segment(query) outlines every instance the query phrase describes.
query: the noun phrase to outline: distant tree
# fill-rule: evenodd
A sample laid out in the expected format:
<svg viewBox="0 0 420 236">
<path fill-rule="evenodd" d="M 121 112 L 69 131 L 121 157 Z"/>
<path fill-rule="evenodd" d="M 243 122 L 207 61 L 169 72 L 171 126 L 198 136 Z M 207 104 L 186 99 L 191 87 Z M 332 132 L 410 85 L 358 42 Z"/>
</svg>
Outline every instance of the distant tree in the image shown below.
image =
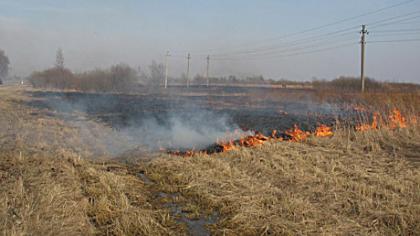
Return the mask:
<svg viewBox="0 0 420 236">
<path fill-rule="evenodd" d="M 148 84 L 149 80 L 150 82 L 150 77 L 145 70 L 143 70 L 141 66 L 138 66 L 137 70 L 138 78 L 140 84 L 144 85 Z"/>
<path fill-rule="evenodd" d="M 263 84 L 265 81 L 263 76 L 261 75 L 259 76 L 250 76 L 246 77 L 246 81 L 247 83 L 258 84 Z"/>
<path fill-rule="evenodd" d="M 312 81 L 312 83 L 313 87 L 319 90 L 325 90 L 348 91 L 359 91 L 360 89 L 360 78 L 353 77 L 349 76 L 341 76 L 337 78 L 330 81 L 325 80 L 316 80 Z M 366 78 L 366 89 L 369 91 L 376 91 L 383 90 L 384 88 L 384 83 L 379 82 L 371 78 Z"/>
<path fill-rule="evenodd" d="M 56 60 L 55 67 L 60 69 L 64 69 L 64 59 L 63 50 L 60 48 L 59 48 L 56 53 Z"/>
<path fill-rule="evenodd" d="M 203 76 L 199 74 L 196 74 L 194 77 L 193 81 L 194 83 L 199 85 L 200 84 L 205 84 L 206 82 L 206 77 Z"/>
<path fill-rule="evenodd" d="M 110 71 L 109 69 L 110 77 L 110 82 L 113 89 L 111 90 L 116 91 L 129 91 L 137 81 L 137 71 L 132 68 L 128 65 L 124 64 L 119 64 L 117 65 L 111 66 Z"/>
<path fill-rule="evenodd" d="M 163 64 L 161 63 L 157 63 L 156 61 L 152 61 L 152 63 L 149 67 L 150 73 L 150 79 L 149 84 L 152 85 L 158 85 L 162 82 L 163 82 L 165 74 L 165 68 Z"/>
<path fill-rule="evenodd" d="M 29 80 L 33 87 L 38 88 L 69 89 L 73 90 L 86 91 L 109 92 L 128 92 L 133 90 L 138 84 L 138 76 L 136 70 L 125 64 L 117 64 L 119 65 L 114 65 L 107 69 L 98 69 L 81 73 L 73 74 L 69 69 L 56 67 L 41 71 L 32 73 Z"/>
<path fill-rule="evenodd" d="M 4 51 L 0 49 L 0 84 L 2 84 L 3 79 L 4 79 L 8 76 L 9 68 L 9 63 L 10 63 L 9 59 L 6 55 Z"/>
<path fill-rule="evenodd" d="M 237 77 L 234 75 L 229 75 L 228 78 L 228 82 L 234 84 L 238 82 L 239 81 Z"/>
<path fill-rule="evenodd" d="M 65 89 L 69 89 L 71 84 L 74 77 L 73 73 L 69 70 L 67 69 L 51 68 L 46 70 L 38 72 L 34 72 L 30 75 L 29 80 L 33 87 L 38 88 L 48 88 Z"/>
</svg>

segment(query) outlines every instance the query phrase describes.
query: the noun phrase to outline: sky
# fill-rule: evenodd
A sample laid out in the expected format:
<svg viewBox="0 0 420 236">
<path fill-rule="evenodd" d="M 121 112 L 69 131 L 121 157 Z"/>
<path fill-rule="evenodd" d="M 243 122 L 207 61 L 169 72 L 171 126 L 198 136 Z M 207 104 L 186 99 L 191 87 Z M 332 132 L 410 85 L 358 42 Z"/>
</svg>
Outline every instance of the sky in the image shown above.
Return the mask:
<svg viewBox="0 0 420 236">
<path fill-rule="evenodd" d="M 168 65 L 170 76 L 179 76 L 187 70 L 186 54 L 191 53 L 191 74 L 204 74 L 206 69 L 206 56 L 210 54 L 210 76 L 223 76 L 234 75 L 241 76 L 262 75 L 267 78 L 303 81 L 315 78 L 332 79 L 341 75 L 358 76 L 360 72 L 360 26 L 367 23 L 366 66 L 366 75 L 382 81 L 420 82 L 420 8 L 420 0 L 335 0 L 206 0 L 152 0 L 148 1 L 136 0 L 0 0 L 0 48 L 9 56 L 12 75 L 26 76 L 35 70 L 41 70 L 51 67 L 55 61 L 55 54 L 58 48 L 63 49 L 66 67 L 76 72 L 107 67 L 114 64 L 124 63 L 145 69 L 153 60 L 165 63 L 165 52 L 169 50 Z M 395 42 L 380 42 L 376 41 L 399 41 Z"/>
</svg>

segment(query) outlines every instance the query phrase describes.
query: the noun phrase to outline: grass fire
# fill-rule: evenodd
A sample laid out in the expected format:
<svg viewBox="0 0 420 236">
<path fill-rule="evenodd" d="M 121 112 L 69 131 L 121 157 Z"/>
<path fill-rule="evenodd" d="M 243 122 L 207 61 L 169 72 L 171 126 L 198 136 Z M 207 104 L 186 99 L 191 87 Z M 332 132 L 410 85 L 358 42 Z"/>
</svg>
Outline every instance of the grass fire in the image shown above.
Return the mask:
<svg viewBox="0 0 420 236">
<path fill-rule="evenodd" d="M 238 105 L 248 96 L 254 97 L 257 91 L 249 88 L 246 97 L 211 94 L 202 97 L 216 99 L 206 105 L 194 97 L 195 106 L 183 106 L 189 98 L 180 93 L 177 108 L 189 117 L 195 114 L 198 121 L 181 122 L 182 115 L 175 116 L 171 106 L 167 113 L 152 108 L 148 111 L 143 102 L 146 95 L 102 94 L 84 94 L 72 91 L 43 91 L 13 86 L 7 86 L 0 89 L 3 99 L 0 103 L 3 113 L 0 120 L 3 128 L 1 142 L 3 152 L 1 161 L 2 195 L 2 232 L 58 232 L 100 234 L 108 232 L 130 234 L 220 234 L 222 229 L 228 229 L 234 234 L 254 234 L 262 232 L 267 223 L 274 234 L 286 227 L 289 233 L 326 232 L 337 233 L 334 225 L 339 224 L 346 231 L 354 230 L 354 222 L 358 222 L 357 232 L 362 233 L 371 231 L 410 234 L 418 231 L 418 195 L 420 134 L 417 119 L 418 99 L 412 99 L 413 94 L 390 97 L 386 94 L 364 95 L 358 99 L 367 103 L 363 109 L 353 103 L 354 96 L 348 105 L 341 94 L 336 94 L 336 103 L 330 114 L 303 113 L 290 110 L 270 116 L 271 112 L 278 111 L 284 98 L 302 99 L 297 95 L 272 93 L 270 105 L 256 101 L 253 110 L 237 110 Z M 314 223 L 302 225 L 301 220 L 308 215 L 317 219 L 328 219 L 329 214 L 337 214 L 337 221 L 323 221 L 323 231 Z M 261 110 L 268 111 L 263 123 L 254 123 L 246 116 L 258 115 Z M 393 108 L 381 102 L 385 96 L 395 100 Z M 170 114 L 161 116 L 161 128 L 155 124 L 160 120 L 149 120 L 156 114 Z M 156 103 L 175 99 L 173 94 L 169 97 L 154 98 Z M 331 107 L 331 101 L 320 98 L 318 105 Z M 57 215 L 48 227 L 43 225 L 50 215 Z M 197 148 L 176 140 L 182 138 L 196 144 Z M 121 122 L 146 117 L 141 123 Z M 304 91 L 311 93 L 314 99 L 318 99 L 317 91 Z M 369 225 L 370 219 L 376 220 L 376 229 Z M 144 142 L 145 138 L 154 139 L 156 143 Z M 204 121 L 204 117 L 211 117 L 214 122 Z M 207 132 L 211 138 L 201 139 Z M 222 106 L 220 100 L 230 101 Z M 214 107 L 222 110 L 209 112 Z M 400 221 L 389 221 L 399 216 Z M 108 109 L 114 109 L 111 117 Z M 102 105 L 105 98 L 108 105 Z"/>
<path fill-rule="evenodd" d="M 280 132 L 272 129 L 271 136 L 266 136 L 259 132 L 258 131 L 252 132 L 252 135 L 245 135 L 235 140 L 233 139 L 229 139 L 229 133 L 220 138 L 224 140 L 228 139 L 227 141 L 218 141 L 213 145 L 205 149 L 199 150 L 188 150 L 182 151 L 178 150 L 174 151 L 161 148 L 161 151 L 180 156 L 191 156 L 195 154 L 212 154 L 220 152 L 225 152 L 235 150 L 239 150 L 240 147 L 251 148 L 260 146 L 267 142 L 281 142 L 285 141 L 294 142 L 304 142 L 309 136 L 320 137 L 329 137 L 334 136 L 333 127 L 322 124 L 316 127 L 314 132 L 304 131 L 299 128 L 295 123 L 293 127 L 283 132 Z M 372 123 L 361 123 L 356 125 L 354 129 L 359 132 L 364 132 L 373 129 L 386 128 L 390 129 L 407 128 L 407 124 L 406 119 L 397 108 L 394 108 L 388 116 L 388 120 L 387 124 L 384 123 L 378 112 L 374 112 L 372 118 Z M 410 120 L 410 125 L 416 125 L 417 123 L 416 116 L 412 116 Z M 247 131 L 241 131 L 235 130 L 235 133 L 244 133 Z M 354 110 L 360 110 L 359 108 Z M 362 110 L 366 112 L 366 109 Z"/>
</svg>

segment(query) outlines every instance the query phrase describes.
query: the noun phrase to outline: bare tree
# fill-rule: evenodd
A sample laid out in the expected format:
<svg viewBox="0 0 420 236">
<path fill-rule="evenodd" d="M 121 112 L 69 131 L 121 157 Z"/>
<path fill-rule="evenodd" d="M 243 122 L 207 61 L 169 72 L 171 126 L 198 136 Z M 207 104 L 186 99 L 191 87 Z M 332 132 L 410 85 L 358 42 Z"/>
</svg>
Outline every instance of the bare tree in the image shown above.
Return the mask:
<svg viewBox="0 0 420 236">
<path fill-rule="evenodd" d="M 149 83 L 152 85 L 158 85 L 163 82 L 165 75 L 165 66 L 161 63 L 157 63 L 156 61 L 152 61 L 152 63 L 149 67 L 150 73 L 150 79 Z"/>
<path fill-rule="evenodd" d="M 118 64 L 106 69 L 94 69 L 96 70 L 73 74 L 69 69 L 63 68 L 61 69 L 56 67 L 41 71 L 32 73 L 29 80 L 33 87 L 38 88 L 75 89 L 73 90 L 87 91 L 110 92 L 121 92 L 132 91 L 138 84 L 138 76 L 136 70 L 125 64 Z"/>
<path fill-rule="evenodd" d="M 10 63 L 9 59 L 6 55 L 4 51 L 0 49 L 0 84 L 2 84 L 3 79 L 4 79 L 8 76 L 9 68 L 9 63 Z"/>
<path fill-rule="evenodd" d="M 57 67 L 55 68 L 64 69 L 64 59 L 63 50 L 60 48 L 59 48 L 56 53 L 56 61 L 55 65 Z"/>
</svg>

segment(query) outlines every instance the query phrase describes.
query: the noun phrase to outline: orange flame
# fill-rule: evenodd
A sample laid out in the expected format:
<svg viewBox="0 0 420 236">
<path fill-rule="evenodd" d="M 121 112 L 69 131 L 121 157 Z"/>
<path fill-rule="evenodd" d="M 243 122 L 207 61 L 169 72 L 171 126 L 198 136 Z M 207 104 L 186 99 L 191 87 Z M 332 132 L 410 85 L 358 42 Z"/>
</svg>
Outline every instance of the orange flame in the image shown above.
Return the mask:
<svg viewBox="0 0 420 236">
<path fill-rule="evenodd" d="M 271 137 L 271 138 L 276 139 L 277 137 L 277 131 L 276 129 L 272 130 Z"/>
<path fill-rule="evenodd" d="M 333 135 L 332 128 L 333 127 L 329 127 L 323 124 L 321 125 L 320 126 L 316 128 L 315 132 L 315 136 L 318 137 L 328 137 Z"/>
<path fill-rule="evenodd" d="M 224 152 L 230 151 L 232 150 L 236 150 L 237 148 L 232 140 L 228 141 L 230 142 L 221 143 L 217 143 L 222 147 L 223 151 Z"/>
<path fill-rule="evenodd" d="M 253 135 L 246 136 L 234 141 L 233 137 L 237 137 L 241 132 L 240 130 L 235 130 L 231 137 L 229 132 L 226 135 L 230 141 L 217 141 L 217 143 L 222 148 L 221 152 L 228 152 L 226 151 L 236 150 L 240 147 L 256 147 L 261 145 L 270 140 L 283 141 L 283 138 L 277 136 L 278 132 L 277 130 L 273 130 L 270 137 L 265 136 L 262 134 L 257 132 Z M 378 112 L 373 113 L 372 119 L 372 123 L 359 124 L 355 127 L 356 131 L 364 131 L 381 128 L 379 127 L 388 127 L 392 129 L 397 128 L 403 128 L 407 127 L 407 124 L 417 124 L 417 116 L 410 116 L 407 121 L 405 117 L 402 116 L 401 112 L 397 109 L 393 109 L 389 116 L 389 122 L 388 126 L 385 126 L 382 118 Z M 290 142 L 300 142 L 305 140 L 311 133 L 302 130 L 295 124 L 292 128 L 284 132 L 285 134 L 290 136 Z M 317 137 L 329 137 L 334 135 L 331 127 L 321 124 L 316 129 L 314 135 Z M 201 151 L 188 150 L 183 152 L 179 151 L 170 152 L 170 154 L 187 157 L 193 156 L 195 153 L 209 154 L 207 150 Z M 363 110 L 360 106 L 354 109 Z"/>
<path fill-rule="evenodd" d="M 400 128 L 406 128 L 407 126 L 405 117 L 403 117 L 401 113 L 398 109 L 393 109 L 391 112 L 390 116 L 389 114 L 389 126 L 391 129 Z"/>
<path fill-rule="evenodd" d="M 287 135 L 291 136 L 291 137 L 290 141 L 294 142 L 298 142 L 303 141 L 311 134 L 309 132 L 301 131 L 303 130 L 299 129 L 297 125 L 295 123 L 294 128 L 293 128 L 285 132 Z"/>
<path fill-rule="evenodd" d="M 253 136 L 248 136 L 239 140 L 239 145 L 242 146 L 249 147 L 253 147 L 261 145 L 265 142 L 269 140 L 269 138 L 265 136 L 260 133 L 257 133 Z"/>
<path fill-rule="evenodd" d="M 367 124 L 360 124 L 355 127 L 356 131 L 361 131 L 361 132 L 373 129 L 375 129 L 379 128 L 379 124 L 380 116 L 378 112 L 373 113 L 372 122 L 371 124 L 365 123 Z"/>
</svg>

